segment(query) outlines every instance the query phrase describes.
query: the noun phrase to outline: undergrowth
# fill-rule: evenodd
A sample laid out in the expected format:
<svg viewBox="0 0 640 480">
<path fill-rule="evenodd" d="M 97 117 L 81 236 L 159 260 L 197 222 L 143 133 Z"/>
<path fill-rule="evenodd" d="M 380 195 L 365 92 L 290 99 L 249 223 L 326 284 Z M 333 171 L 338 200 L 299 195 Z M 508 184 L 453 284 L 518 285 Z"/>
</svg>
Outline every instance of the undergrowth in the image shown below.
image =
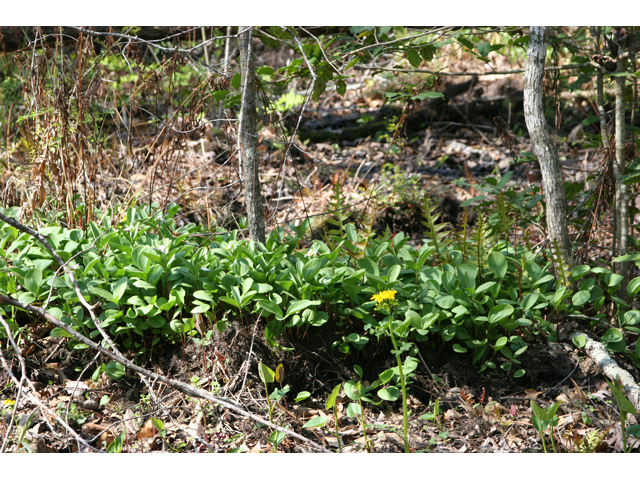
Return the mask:
<svg viewBox="0 0 640 480">
<path fill-rule="evenodd" d="M 525 241 L 515 246 L 510 241 L 514 221 L 497 202 L 496 213 L 479 211 L 473 230 L 453 233 L 448 225 L 439 224 L 437 214 L 426 198 L 424 202 L 424 221 L 428 237 L 420 248 L 411 247 L 404 233 L 374 235 L 369 217 L 358 227 L 346 222 L 339 182 L 335 182 L 332 205 L 337 213 L 325 241 L 304 242 L 305 225 L 291 225 L 292 235 L 279 228 L 271 232 L 264 245 L 239 238 L 238 231 L 209 231 L 194 223 L 177 228 L 174 218 L 180 208 L 175 204 L 164 213 L 148 206 L 131 208 L 117 225 L 115 212 L 96 212 L 85 230 L 62 228 L 54 217 L 40 230 L 73 270 L 87 302 L 99 305 L 99 320 L 115 341 L 135 356 L 149 352 L 167 342 L 184 342 L 187 336 L 205 337 L 208 330 L 222 330 L 233 320 L 247 330 L 260 315 L 266 318 L 265 341 L 275 349 L 285 349 L 282 337 L 295 338 L 314 329 L 329 328 L 341 338 L 333 344 L 339 354 L 355 356 L 369 344 L 387 343 L 391 335 L 399 340 L 398 350 L 406 359 L 415 358 L 422 348 L 449 348 L 470 360 L 480 371 L 498 368 L 517 378 L 526 373 L 520 359 L 532 339 L 541 335 L 556 342 L 555 324 L 570 317 L 603 334 L 602 339 L 612 351 L 626 353 L 638 364 L 640 350 L 628 348 L 625 333 L 639 334 L 640 314 L 617 295 L 622 277 L 604 268 L 581 265 L 561 276 L 554 276 L 550 256 L 534 252 Z M 93 339 L 99 333 L 84 310 L 70 281 L 59 273 L 50 254 L 31 237 L 4 223 L 0 230 L 0 292 L 24 303 L 41 306 L 70 326 Z M 374 295 L 386 290 L 396 291 L 393 328 L 375 308 Z M 28 338 L 24 311 L 5 304 L 3 311 L 15 333 Z M 640 278 L 630 281 L 627 290 L 630 300 L 640 289 Z M 67 348 L 78 350 L 86 347 L 70 337 Z M 66 332 L 55 327 L 50 336 L 69 337 Z M 111 368 L 111 373 L 121 375 L 125 370 Z M 613 316 L 617 325 L 606 323 Z M 15 208 L 5 213 L 16 216 Z"/>
</svg>

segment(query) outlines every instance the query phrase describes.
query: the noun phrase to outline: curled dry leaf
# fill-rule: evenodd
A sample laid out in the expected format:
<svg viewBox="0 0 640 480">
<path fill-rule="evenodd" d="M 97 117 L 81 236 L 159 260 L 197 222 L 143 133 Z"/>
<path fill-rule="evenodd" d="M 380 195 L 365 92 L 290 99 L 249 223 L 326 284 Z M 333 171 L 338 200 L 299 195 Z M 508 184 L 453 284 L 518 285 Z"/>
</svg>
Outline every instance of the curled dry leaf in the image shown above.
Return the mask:
<svg viewBox="0 0 640 480">
<path fill-rule="evenodd" d="M 525 392 L 526 395 L 525 396 L 526 399 L 538 399 L 536 398 L 544 392 L 533 390 L 535 389 L 526 389 Z"/>
<path fill-rule="evenodd" d="M 156 436 L 157 432 L 157 430 L 154 425 L 151 418 L 150 417 L 147 421 L 137 434 L 138 439 L 147 438 L 152 438 Z"/>
<path fill-rule="evenodd" d="M 132 409 L 128 408 L 126 411 L 123 420 L 124 425 L 127 430 L 130 434 L 135 435 L 138 433 L 139 427 L 137 423 L 134 419 L 135 415 Z"/>
</svg>

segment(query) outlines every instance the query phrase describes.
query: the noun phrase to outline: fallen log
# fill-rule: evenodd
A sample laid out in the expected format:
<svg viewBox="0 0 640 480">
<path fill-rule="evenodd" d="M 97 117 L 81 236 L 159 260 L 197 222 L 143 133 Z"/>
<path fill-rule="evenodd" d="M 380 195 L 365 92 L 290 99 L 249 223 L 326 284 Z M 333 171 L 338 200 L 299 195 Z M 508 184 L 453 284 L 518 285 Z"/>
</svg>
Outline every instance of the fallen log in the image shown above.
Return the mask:
<svg viewBox="0 0 640 480">
<path fill-rule="evenodd" d="M 572 341 L 581 335 L 587 340 L 583 348 L 589 357 L 594 360 L 601 369 L 606 377 L 614 381 L 618 378 L 623 386 L 624 392 L 627 397 L 637 410 L 640 410 L 640 387 L 635 381 L 629 372 L 620 368 L 607 352 L 605 345 L 590 338 L 582 332 L 573 332 L 570 336 Z"/>
</svg>

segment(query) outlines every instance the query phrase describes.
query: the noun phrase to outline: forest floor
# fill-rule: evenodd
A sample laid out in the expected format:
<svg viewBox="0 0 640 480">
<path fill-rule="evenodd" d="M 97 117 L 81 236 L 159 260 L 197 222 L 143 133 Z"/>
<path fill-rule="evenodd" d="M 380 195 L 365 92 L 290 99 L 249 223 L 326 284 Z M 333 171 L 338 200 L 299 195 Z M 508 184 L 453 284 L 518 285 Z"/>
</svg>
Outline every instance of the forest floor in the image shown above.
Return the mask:
<svg viewBox="0 0 640 480">
<path fill-rule="evenodd" d="M 300 126 L 301 132 L 316 132 L 315 140 L 306 144 L 296 141 L 293 156 L 283 167 L 283 148 L 277 143 L 277 128 L 263 130 L 261 144 L 263 193 L 271 228 L 326 213 L 333 179 L 344 178 L 344 192 L 351 206 L 363 205 L 374 190 L 379 199 L 374 228 L 406 232 L 419 247 L 424 238 L 420 212 L 423 195 L 428 194 L 440 208 L 443 220 L 455 225 L 461 217 L 461 203 L 476 196 L 482 178 L 494 172 L 513 172 L 509 186 L 539 185 L 539 173 L 533 164 L 514 166 L 514 155 L 531 148 L 521 134 L 511 152 L 492 119 L 502 117 L 511 132 L 524 133 L 521 76 L 483 77 L 434 113 L 426 127 L 413 126 L 390 148 L 393 131 L 375 132 L 365 137 L 339 143 L 332 140 L 350 128 L 361 127 L 385 114 L 380 96 L 350 92 L 345 99 L 327 98 L 323 105 L 311 105 Z M 547 435 L 546 448 L 565 452 L 584 451 L 618 452 L 622 450 L 620 419 L 603 374 L 594 362 L 567 339 L 555 344 L 534 338 L 521 360 L 527 374 L 516 380 L 496 370 L 479 373 L 468 357 L 448 351 L 421 351 L 421 362 L 409 390 L 409 441 L 412 452 L 542 452 L 543 443 L 532 422 L 532 400 L 544 408 L 559 400 L 553 448 Z M 8 451 L 66 452 L 102 450 L 122 431 L 126 431 L 123 452 L 175 451 L 186 452 L 270 452 L 269 428 L 224 409 L 129 373 L 116 382 L 105 375 L 91 381 L 86 354 L 66 350 L 63 339 L 46 337 L 21 350 L 29 375 L 38 393 L 41 406 L 24 397 L 14 412 L 15 392 L 5 369 L 0 371 L 0 437 L 4 440 L 14 414 L 17 422 Z M 378 351 L 364 349 L 357 358 L 343 358 L 331 347 L 337 333 L 315 328 L 300 338 L 285 338 L 283 344 L 294 351 L 275 351 L 264 342 L 264 324 L 249 329 L 236 325 L 214 336 L 211 346 L 192 343 L 163 346 L 145 361 L 148 369 L 206 389 L 266 418 L 268 413 L 264 387 L 257 373 L 258 362 L 284 366 L 283 385 L 290 385 L 290 393 L 276 406 L 273 421 L 329 449 L 347 452 L 366 452 L 366 441 L 360 423 L 346 414 L 347 399 L 341 391 L 337 401 L 337 417 L 324 405 L 334 386 L 355 377 L 354 364 L 375 374 L 393 365 Z M 234 215 L 245 207 L 240 187 L 229 187 L 209 196 L 200 192 L 233 181 L 234 166 L 224 161 L 230 143 L 208 132 L 204 137 L 187 140 L 168 162 L 176 168 L 157 171 L 154 190 L 144 190 L 146 201 L 170 198 L 185 204 L 183 220 L 234 228 Z M 563 114 L 567 126 L 557 134 L 566 181 L 584 181 L 603 170 L 603 152 L 570 141 L 579 137 L 580 108 Z M 372 452 L 403 452 L 401 402 L 365 407 L 366 436 Z M 143 175 L 132 173 L 125 182 L 118 173 L 104 178 L 96 199 L 107 204 L 111 195 L 124 195 L 130 185 L 141 185 Z M 279 452 L 314 452 L 309 443 L 287 436 L 277 448 Z M 328 417 L 323 428 L 306 429 L 301 426 L 316 415 Z M 57 415 L 92 447 L 80 444 L 56 422 Z M 638 369 L 616 356 L 617 363 L 638 379 Z M 608 247 L 610 239 L 604 235 L 589 253 L 602 256 L 596 247 Z M 308 391 L 311 397 L 301 402 L 293 401 L 300 391 Z M 11 368 L 19 378 L 20 368 L 13 357 Z M 173 183 L 180 188 L 165 190 L 156 187 Z M 321 232 L 322 220 L 312 225 Z M 20 197 L 20 186 L 12 194 Z"/>
</svg>

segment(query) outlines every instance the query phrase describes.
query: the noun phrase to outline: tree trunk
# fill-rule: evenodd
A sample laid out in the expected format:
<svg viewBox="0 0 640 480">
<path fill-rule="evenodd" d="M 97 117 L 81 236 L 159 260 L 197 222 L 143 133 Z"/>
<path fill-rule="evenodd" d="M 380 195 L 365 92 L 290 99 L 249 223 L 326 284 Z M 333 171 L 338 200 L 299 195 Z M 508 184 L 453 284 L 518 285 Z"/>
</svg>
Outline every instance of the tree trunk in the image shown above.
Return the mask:
<svg viewBox="0 0 640 480">
<path fill-rule="evenodd" d="M 596 71 L 597 78 L 597 96 L 598 114 L 600 122 L 601 136 L 605 151 L 608 151 L 609 147 L 609 134 L 607 125 L 608 123 L 606 112 L 604 108 L 605 101 L 604 98 L 604 90 L 603 86 L 604 76 L 602 71 L 598 70 Z M 600 41 L 601 31 L 601 27 L 590 27 L 591 34 L 594 42 L 594 50 L 596 54 L 601 55 Z"/>
<path fill-rule="evenodd" d="M 615 92 L 616 96 L 615 111 L 615 160 L 613 164 L 613 170 L 616 178 L 615 215 L 616 224 L 615 239 L 616 250 L 612 253 L 616 256 L 626 255 L 628 249 L 628 186 L 621 181 L 621 177 L 625 174 L 625 144 L 626 138 L 625 115 L 626 111 L 625 96 L 625 77 L 621 75 L 626 69 L 626 51 L 622 41 L 618 45 L 618 54 L 616 72 L 620 75 L 615 77 Z M 617 270 L 624 278 L 621 289 L 623 299 L 626 294 L 626 285 L 628 281 L 629 263 L 624 261 Z"/>
<path fill-rule="evenodd" d="M 240 37 L 239 35 L 242 86 L 242 101 L 240 121 L 240 153 L 241 171 L 244 177 L 245 191 L 245 200 L 247 212 L 250 239 L 265 243 L 265 223 L 260 184 L 258 173 L 258 147 L 256 101 L 256 83 L 255 66 L 252 49 L 252 27 L 239 27 Z"/>
<path fill-rule="evenodd" d="M 544 116 L 543 99 L 543 87 L 544 65 L 546 50 L 546 27 L 531 27 L 527 62 L 525 73 L 524 102 L 525 121 L 541 168 L 542 181 L 546 203 L 546 216 L 549 239 L 553 246 L 558 248 L 566 267 L 570 268 L 573 264 L 572 247 L 567 228 L 567 209 L 563 178 L 555 146 L 547 129 L 547 124 Z"/>
</svg>

